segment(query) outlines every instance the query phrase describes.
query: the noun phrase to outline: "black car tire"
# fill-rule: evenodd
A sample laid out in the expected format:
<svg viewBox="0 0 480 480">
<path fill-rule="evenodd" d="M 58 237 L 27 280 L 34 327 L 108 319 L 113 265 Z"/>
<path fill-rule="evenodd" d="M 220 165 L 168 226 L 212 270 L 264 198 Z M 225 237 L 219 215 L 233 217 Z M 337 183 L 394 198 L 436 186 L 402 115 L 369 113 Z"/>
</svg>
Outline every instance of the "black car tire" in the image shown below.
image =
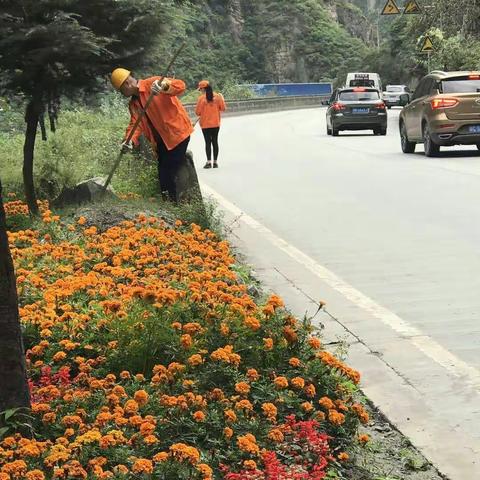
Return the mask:
<svg viewBox="0 0 480 480">
<path fill-rule="evenodd" d="M 478 150 L 480 150 L 480 144 L 478 144 L 476 145 Z"/>
<path fill-rule="evenodd" d="M 425 156 L 430 157 L 435 157 L 439 155 L 440 150 L 440 146 L 433 141 L 430 134 L 429 128 L 427 124 L 424 124 L 423 130 L 423 134 L 424 146 Z"/>
<path fill-rule="evenodd" d="M 337 127 L 336 129 L 334 125 L 332 125 L 332 136 L 338 136 L 339 134 L 339 130 Z"/>
<path fill-rule="evenodd" d="M 391 105 L 387 105 L 387 107 L 389 110 L 393 107 Z"/>
<path fill-rule="evenodd" d="M 387 130 L 386 128 L 382 128 L 380 131 L 380 135 L 385 136 L 387 135 Z"/>
<path fill-rule="evenodd" d="M 332 131 L 327 125 L 327 135 L 330 135 L 328 136 L 332 135 Z"/>
<path fill-rule="evenodd" d="M 413 142 L 409 142 L 407 134 L 405 124 L 402 122 L 400 126 L 400 132 L 401 142 L 402 152 L 410 154 L 415 152 L 416 144 Z"/>
</svg>

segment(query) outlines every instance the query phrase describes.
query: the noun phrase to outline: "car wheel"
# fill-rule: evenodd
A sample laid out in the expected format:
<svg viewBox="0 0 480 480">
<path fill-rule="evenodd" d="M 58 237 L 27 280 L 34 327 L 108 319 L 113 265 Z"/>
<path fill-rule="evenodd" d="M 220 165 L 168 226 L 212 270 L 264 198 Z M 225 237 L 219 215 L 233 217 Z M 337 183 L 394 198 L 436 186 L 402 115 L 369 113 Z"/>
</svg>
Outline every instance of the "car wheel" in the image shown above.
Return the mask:
<svg viewBox="0 0 480 480">
<path fill-rule="evenodd" d="M 385 136 L 387 135 L 387 130 L 388 129 L 384 128 L 380 130 L 380 135 Z"/>
<path fill-rule="evenodd" d="M 433 157 L 438 156 L 441 147 L 432 140 L 428 125 L 426 123 L 423 128 L 423 134 L 424 146 L 425 156 L 429 157 Z"/>
<path fill-rule="evenodd" d="M 401 145 L 403 153 L 413 153 L 415 152 L 416 144 L 412 142 L 409 141 L 408 138 L 405 124 L 402 122 L 400 127 Z"/>
<path fill-rule="evenodd" d="M 334 125 L 332 125 L 332 136 L 338 136 L 339 134 L 339 130 L 337 127 L 336 129 Z"/>
<path fill-rule="evenodd" d="M 480 150 L 480 144 L 478 144 L 476 145 L 478 150 Z"/>
<path fill-rule="evenodd" d="M 386 107 L 390 110 L 392 107 L 393 106 L 389 105 Z"/>
<path fill-rule="evenodd" d="M 332 135 L 332 131 L 327 125 L 327 135 Z"/>
</svg>

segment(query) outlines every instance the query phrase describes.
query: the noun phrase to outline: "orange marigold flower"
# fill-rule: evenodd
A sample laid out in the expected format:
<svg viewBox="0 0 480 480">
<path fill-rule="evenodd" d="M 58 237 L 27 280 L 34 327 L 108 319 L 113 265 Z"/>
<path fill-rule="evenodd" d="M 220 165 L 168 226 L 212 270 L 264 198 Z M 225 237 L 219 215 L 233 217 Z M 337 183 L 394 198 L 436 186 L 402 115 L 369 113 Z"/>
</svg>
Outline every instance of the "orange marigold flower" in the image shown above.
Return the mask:
<svg viewBox="0 0 480 480">
<path fill-rule="evenodd" d="M 274 378 L 274 383 L 277 388 L 279 389 L 283 389 L 288 388 L 289 383 L 286 377 L 281 376 Z"/>
<path fill-rule="evenodd" d="M 149 397 L 148 393 L 144 390 L 139 390 L 134 393 L 134 399 L 138 404 L 139 406 L 143 406 L 147 404 Z"/>
<path fill-rule="evenodd" d="M 301 405 L 302 410 L 306 412 L 307 413 L 311 412 L 314 408 L 312 403 L 310 402 L 303 402 Z"/>
<path fill-rule="evenodd" d="M 305 380 L 301 377 L 294 377 L 290 382 L 292 386 L 293 387 L 300 390 L 304 388 L 305 384 Z"/>
<path fill-rule="evenodd" d="M 55 354 L 52 358 L 53 361 L 56 362 L 64 361 L 67 356 L 66 352 L 60 351 L 56 353 Z"/>
<path fill-rule="evenodd" d="M 296 368 L 300 367 L 302 363 L 301 363 L 300 359 L 296 358 L 297 357 L 293 357 L 289 359 L 289 365 L 295 368 Z"/>
<path fill-rule="evenodd" d="M 126 379 L 130 379 L 131 377 L 131 376 L 130 372 L 126 371 L 122 371 L 120 374 L 120 378 L 125 380 Z"/>
<path fill-rule="evenodd" d="M 168 458 L 168 453 L 166 452 L 160 452 L 153 456 L 153 461 L 158 463 L 165 462 Z"/>
<path fill-rule="evenodd" d="M 284 438 L 284 435 L 280 429 L 276 428 L 271 430 L 270 431 L 267 436 L 271 441 L 278 443 L 283 442 Z"/>
<path fill-rule="evenodd" d="M 169 450 L 172 457 L 180 461 L 187 461 L 193 464 L 197 464 L 200 458 L 200 452 L 195 448 L 182 443 L 177 443 L 170 446 Z"/>
<path fill-rule="evenodd" d="M 284 326 L 283 332 L 284 336 L 287 341 L 287 342 L 291 344 L 296 342 L 298 340 L 298 336 L 294 329 L 292 327 L 288 326 L 286 326 L 285 328 Z"/>
<path fill-rule="evenodd" d="M 277 414 L 277 410 L 276 406 L 272 403 L 263 403 L 262 406 L 262 410 L 264 414 L 268 419 L 269 421 L 274 422 L 276 419 Z"/>
<path fill-rule="evenodd" d="M 4 464 L 1 469 L 2 473 L 9 475 L 13 478 L 23 478 L 27 471 L 28 470 L 27 465 L 24 460 L 17 460 L 12 462 Z"/>
<path fill-rule="evenodd" d="M 331 410 L 335 408 L 335 404 L 334 403 L 330 398 L 326 397 L 322 397 L 319 401 L 319 405 L 328 410 Z"/>
<path fill-rule="evenodd" d="M 189 334 L 183 334 L 181 337 L 181 343 L 183 347 L 183 348 L 188 349 L 193 345 L 193 341 L 191 335 Z"/>
<path fill-rule="evenodd" d="M 211 480 L 213 475 L 213 471 L 211 467 L 208 465 L 203 463 L 201 464 L 196 465 L 196 469 L 200 472 L 202 476 L 202 480 Z"/>
<path fill-rule="evenodd" d="M 197 366 L 202 364 L 203 363 L 203 359 L 201 355 L 198 354 L 194 354 L 189 357 L 187 361 L 189 365 L 193 366 Z"/>
<path fill-rule="evenodd" d="M 369 442 L 370 440 L 370 436 L 367 434 L 362 434 L 358 436 L 358 439 L 360 443 L 365 444 Z"/>
<path fill-rule="evenodd" d="M 237 437 L 237 444 L 239 449 L 250 454 L 257 455 L 260 451 L 259 446 L 257 445 L 255 436 L 249 433 L 245 434 L 247 435 Z"/>
<path fill-rule="evenodd" d="M 193 413 L 193 419 L 197 422 L 204 422 L 206 418 L 205 414 L 201 411 L 197 411 Z"/>
<path fill-rule="evenodd" d="M 136 474 L 152 474 L 153 472 L 153 464 L 151 460 L 145 459 L 139 459 L 134 462 L 134 463 L 132 467 L 132 472 Z"/>
<path fill-rule="evenodd" d="M 304 390 L 306 395 L 310 398 L 314 398 L 316 395 L 316 389 L 314 385 L 312 384 L 310 384 L 306 386 Z"/>
<path fill-rule="evenodd" d="M 261 326 L 260 321 L 256 318 L 257 317 L 247 316 L 244 321 L 244 324 L 249 328 L 254 331 L 255 331 L 259 330 Z"/>
<path fill-rule="evenodd" d="M 77 221 L 78 224 L 81 225 L 85 225 L 87 221 L 87 220 L 84 216 L 80 216 L 78 220 Z"/>
<path fill-rule="evenodd" d="M 264 349 L 268 351 L 273 349 L 273 347 L 274 343 L 272 338 L 263 338 Z"/>
<path fill-rule="evenodd" d="M 138 412 L 139 408 L 139 404 L 134 400 L 130 399 L 125 404 L 124 409 L 126 414 L 128 414 L 132 415 Z"/>
<path fill-rule="evenodd" d="M 260 377 L 256 369 L 251 368 L 247 370 L 247 376 L 251 381 L 255 381 L 259 379 Z"/>
<path fill-rule="evenodd" d="M 342 452 L 338 454 L 338 457 L 337 457 L 339 461 L 344 462 L 348 460 L 349 458 L 349 457 L 348 453 L 344 452 Z"/>
<path fill-rule="evenodd" d="M 235 407 L 238 410 L 252 411 L 253 410 L 253 406 L 251 402 L 249 400 L 245 399 L 236 402 Z"/>
<path fill-rule="evenodd" d="M 240 382 L 235 385 L 235 391 L 240 394 L 243 395 L 248 395 L 249 391 L 250 393 L 250 388 L 251 388 L 249 384 L 245 382 Z"/>
<path fill-rule="evenodd" d="M 321 348 L 321 341 L 319 338 L 315 337 L 311 337 L 308 339 L 308 343 L 310 347 L 317 350 Z"/>
<path fill-rule="evenodd" d="M 26 480 L 45 480 L 46 477 L 45 476 L 43 472 L 37 469 L 27 472 L 25 479 L 26 477 Z"/>
<path fill-rule="evenodd" d="M 223 431 L 223 433 L 226 439 L 228 440 L 232 437 L 234 432 L 233 431 L 230 427 L 225 427 Z"/>
<path fill-rule="evenodd" d="M 252 460 L 246 460 L 243 462 L 243 466 L 248 470 L 256 470 L 257 466 L 256 462 Z"/>
<path fill-rule="evenodd" d="M 233 423 L 237 421 L 237 416 L 235 412 L 233 410 L 229 409 L 224 411 L 224 416 L 227 422 L 229 422 Z"/>
<path fill-rule="evenodd" d="M 345 421 L 345 415 L 335 410 L 329 410 L 328 415 L 328 420 L 334 425 L 340 425 L 344 423 Z"/>
</svg>

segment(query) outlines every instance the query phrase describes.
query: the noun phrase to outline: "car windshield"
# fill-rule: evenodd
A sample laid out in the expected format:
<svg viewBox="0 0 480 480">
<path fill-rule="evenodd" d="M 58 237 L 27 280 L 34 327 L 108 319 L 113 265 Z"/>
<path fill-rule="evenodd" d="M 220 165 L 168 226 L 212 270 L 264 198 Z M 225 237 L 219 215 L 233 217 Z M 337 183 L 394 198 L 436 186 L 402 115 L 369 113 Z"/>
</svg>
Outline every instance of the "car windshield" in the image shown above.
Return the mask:
<svg viewBox="0 0 480 480">
<path fill-rule="evenodd" d="M 340 93 L 339 98 L 340 101 L 362 101 L 379 100 L 379 93 L 376 91 L 344 91 Z"/>
<path fill-rule="evenodd" d="M 480 93 L 480 77 L 474 79 L 467 77 L 461 78 L 454 78 L 447 80 L 442 81 L 442 93 Z"/>
<path fill-rule="evenodd" d="M 401 87 L 388 86 L 387 88 L 387 92 L 402 92 L 403 90 L 403 88 Z"/>
</svg>

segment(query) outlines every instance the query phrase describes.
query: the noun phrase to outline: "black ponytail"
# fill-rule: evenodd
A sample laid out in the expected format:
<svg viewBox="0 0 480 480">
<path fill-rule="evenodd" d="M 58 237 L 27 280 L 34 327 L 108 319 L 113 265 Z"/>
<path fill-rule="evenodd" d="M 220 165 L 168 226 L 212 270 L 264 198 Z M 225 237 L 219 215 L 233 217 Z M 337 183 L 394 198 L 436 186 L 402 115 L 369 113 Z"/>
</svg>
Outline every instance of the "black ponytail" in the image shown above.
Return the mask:
<svg viewBox="0 0 480 480">
<path fill-rule="evenodd" d="M 214 98 L 213 90 L 211 86 L 209 84 L 205 89 L 206 97 L 208 102 L 212 102 Z"/>
</svg>

